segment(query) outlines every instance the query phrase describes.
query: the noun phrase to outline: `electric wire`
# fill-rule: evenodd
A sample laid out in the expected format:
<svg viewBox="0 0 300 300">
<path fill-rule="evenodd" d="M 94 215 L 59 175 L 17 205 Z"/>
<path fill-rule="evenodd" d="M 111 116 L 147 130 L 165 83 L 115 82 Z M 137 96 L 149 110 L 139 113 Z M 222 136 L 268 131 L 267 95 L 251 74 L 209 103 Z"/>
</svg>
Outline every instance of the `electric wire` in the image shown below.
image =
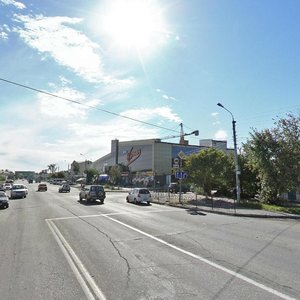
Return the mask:
<svg viewBox="0 0 300 300">
<path fill-rule="evenodd" d="M 80 105 L 93 109 L 109 114 L 126 119 L 146 125 L 154 127 L 161 129 L 178 133 L 178 131 L 158 125 L 148 122 L 140 120 L 130 117 L 117 113 L 91 105 L 83 103 L 79 101 L 74 100 L 61 96 L 48 92 L 42 90 L 26 85 L 2 78 L 0 78 L 0 81 L 14 85 L 23 88 L 37 92 L 43 94 L 56 98 L 73 103 L 79 105 Z"/>
</svg>

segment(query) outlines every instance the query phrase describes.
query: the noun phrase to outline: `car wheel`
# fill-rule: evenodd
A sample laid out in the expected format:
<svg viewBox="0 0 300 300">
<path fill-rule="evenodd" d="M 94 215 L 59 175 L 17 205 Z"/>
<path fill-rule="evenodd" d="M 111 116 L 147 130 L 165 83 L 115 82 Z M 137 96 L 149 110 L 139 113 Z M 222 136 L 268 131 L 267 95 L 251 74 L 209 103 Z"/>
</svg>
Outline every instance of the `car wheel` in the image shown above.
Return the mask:
<svg viewBox="0 0 300 300">
<path fill-rule="evenodd" d="M 150 205 L 150 201 L 148 201 L 147 203 L 148 207 Z"/>
<path fill-rule="evenodd" d="M 126 196 L 126 201 L 129 202 L 128 196 L 127 198 Z"/>
</svg>

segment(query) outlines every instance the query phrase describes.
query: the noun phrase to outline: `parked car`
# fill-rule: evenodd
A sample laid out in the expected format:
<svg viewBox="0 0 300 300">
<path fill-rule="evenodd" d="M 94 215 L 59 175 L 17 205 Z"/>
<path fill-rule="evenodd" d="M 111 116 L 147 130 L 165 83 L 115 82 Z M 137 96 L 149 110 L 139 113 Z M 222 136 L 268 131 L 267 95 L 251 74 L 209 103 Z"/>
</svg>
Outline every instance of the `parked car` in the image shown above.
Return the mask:
<svg viewBox="0 0 300 300">
<path fill-rule="evenodd" d="M 22 184 L 13 184 L 12 188 L 11 189 L 11 193 L 10 197 L 11 199 L 20 198 L 26 198 L 28 191 L 26 186 Z"/>
<path fill-rule="evenodd" d="M 8 208 L 9 206 L 9 199 L 7 195 L 4 191 L 0 191 L 0 207 L 3 208 Z"/>
<path fill-rule="evenodd" d="M 59 193 L 66 192 L 70 192 L 70 185 L 68 184 L 63 184 L 59 187 L 58 191 Z"/>
<path fill-rule="evenodd" d="M 38 186 L 38 191 L 47 191 L 47 184 L 43 183 L 40 183 Z"/>
<path fill-rule="evenodd" d="M 79 193 L 79 201 L 82 201 L 84 198 L 88 203 L 91 202 L 95 202 L 96 200 L 100 200 L 101 203 L 104 203 L 104 200 L 106 196 L 106 194 L 102 185 L 89 185 L 91 186 L 87 186 L 83 187 Z"/>
<path fill-rule="evenodd" d="M 180 187 L 179 183 L 170 183 L 170 186 L 169 184 L 168 189 L 169 193 L 178 193 L 180 191 Z M 181 192 L 184 193 L 188 192 L 189 190 L 187 185 L 183 184 L 181 186 Z"/>
<path fill-rule="evenodd" d="M 127 202 L 132 202 L 136 204 L 142 203 L 150 205 L 151 199 L 151 194 L 149 190 L 145 188 L 133 188 L 129 193 L 126 198 Z"/>
<path fill-rule="evenodd" d="M 5 190 L 10 190 L 12 188 L 12 184 L 10 183 L 4 183 L 3 186 Z"/>
</svg>

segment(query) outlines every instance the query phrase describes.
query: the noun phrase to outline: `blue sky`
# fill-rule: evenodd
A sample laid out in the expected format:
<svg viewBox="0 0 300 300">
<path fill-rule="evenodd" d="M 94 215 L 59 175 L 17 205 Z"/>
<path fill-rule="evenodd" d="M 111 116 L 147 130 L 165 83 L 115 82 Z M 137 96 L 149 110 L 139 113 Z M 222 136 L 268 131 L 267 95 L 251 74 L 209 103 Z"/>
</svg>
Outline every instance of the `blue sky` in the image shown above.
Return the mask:
<svg viewBox="0 0 300 300">
<path fill-rule="evenodd" d="M 275 1 L 257 0 L 246 1 L 236 0 L 139 0 L 55 1 L 26 1 L 0 0 L 0 78 L 41 90 L 81 103 L 81 105 L 23 88 L 0 80 L 1 136 L 0 169 L 41 171 L 53 162 L 63 169 L 74 160 L 96 159 L 110 152 L 110 140 L 117 138 L 122 141 L 173 136 L 179 134 L 181 121 L 186 133 L 199 129 L 199 137 L 189 136 L 190 144 L 199 145 L 199 139 L 215 138 L 228 141 L 228 146 L 233 146 L 230 114 L 216 105 L 219 101 L 232 112 L 237 122 L 237 135 L 239 147 L 246 141 L 252 128 L 262 129 L 272 127 L 274 118 L 285 116 L 287 112 L 300 113 L 299 93 L 300 89 L 300 2 L 296 0 Z M 104 112 L 110 112 L 156 125 L 151 126 Z M 177 142 L 178 138 L 164 140 Z"/>
</svg>

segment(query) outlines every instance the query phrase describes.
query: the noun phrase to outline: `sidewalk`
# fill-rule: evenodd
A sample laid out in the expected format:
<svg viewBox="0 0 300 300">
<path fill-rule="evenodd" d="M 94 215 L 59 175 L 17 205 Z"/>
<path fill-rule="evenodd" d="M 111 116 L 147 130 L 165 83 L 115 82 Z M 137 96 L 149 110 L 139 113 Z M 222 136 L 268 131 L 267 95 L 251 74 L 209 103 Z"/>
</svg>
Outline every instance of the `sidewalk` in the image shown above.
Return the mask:
<svg viewBox="0 0 300 300">
<path fill-rule="evenodd" d="M 292 219 L 296 219 L 300 220 L 300 215 L 287 213 L 283 212 L 272 212 L 267 210 L 246 208 L 239 206 L 231 199 L 215 198 L 213 200 L 209 199 L 207 201 L 204 197 L 196 200 L 192 198 L 195 198 L 193 194 L 192 195 L 193 197 L 189 199 L 187 198 L 185 199 L 183 198 L 181 203 L 177 202 L 179 197 L 168 197 L 161 195 L 157 198 L 155 194 L 152 203 L 154 203 L 178 207 L 185 209 L 195 214 L 205 212 L 227 215 L 242 217 L 263 218 L 271 218 Z"/>
</svg>

